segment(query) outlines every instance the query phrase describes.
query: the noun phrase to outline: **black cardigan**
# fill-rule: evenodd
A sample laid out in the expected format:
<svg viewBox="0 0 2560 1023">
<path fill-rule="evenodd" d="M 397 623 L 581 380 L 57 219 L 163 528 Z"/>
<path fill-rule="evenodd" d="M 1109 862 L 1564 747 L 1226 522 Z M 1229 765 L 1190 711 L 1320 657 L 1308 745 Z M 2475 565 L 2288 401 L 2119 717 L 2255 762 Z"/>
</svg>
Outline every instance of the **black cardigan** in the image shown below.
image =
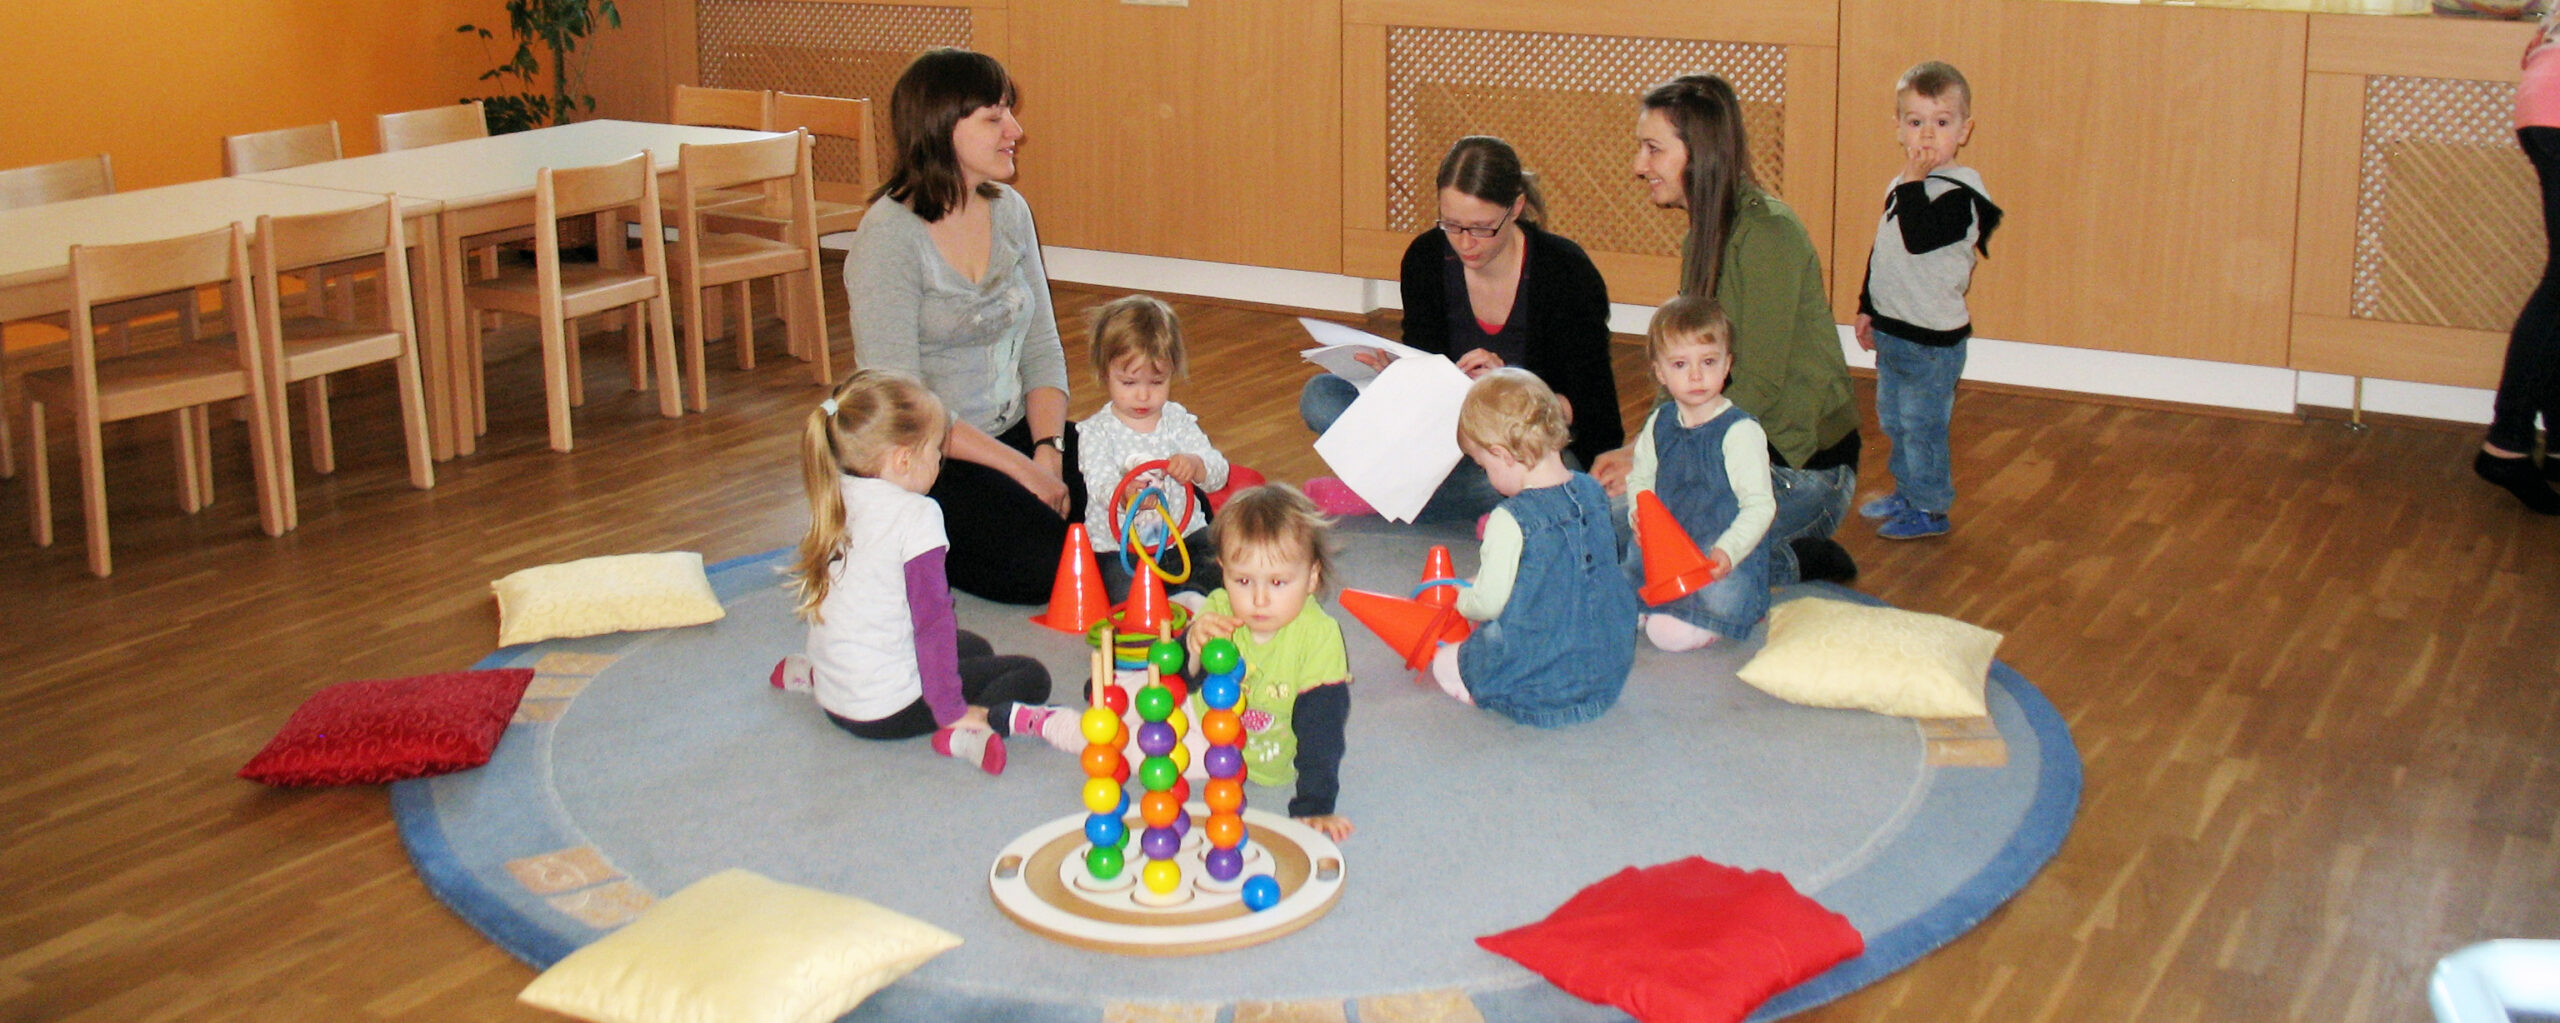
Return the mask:
<svg viewBox="0 0 2560 1023">
<path fill-rule="evenodd" d="M 1571 240 L 1522 222 L 1525 285 L 1514 302 L 1512 321 L 1526 312 L 1532 347 L 1523 366 L 1571 403 L 1575 417 L 1569 449 L 1587 466 L 1600 454 L 1621 447 L 1626 439 L 1610 355 L 1609 302 L 1605 280 L 1581 248 Z M 1449 351 L 1451 334 L 1445 264 L 1458 258 L 1442 231 L 1433 227 L 1415 238 L 1404 255 L 1400 269 L 1404 343 L 1421 350 L 1454 358 L 1465 353 Z"/>
</svg>

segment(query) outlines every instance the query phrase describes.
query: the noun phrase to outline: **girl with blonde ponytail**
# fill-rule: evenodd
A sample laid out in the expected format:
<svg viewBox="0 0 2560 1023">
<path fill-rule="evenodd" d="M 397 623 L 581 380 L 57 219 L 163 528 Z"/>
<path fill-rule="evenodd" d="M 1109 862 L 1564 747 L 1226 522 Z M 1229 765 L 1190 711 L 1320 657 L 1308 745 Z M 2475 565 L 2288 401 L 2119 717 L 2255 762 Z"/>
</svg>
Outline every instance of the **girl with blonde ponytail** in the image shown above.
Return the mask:
<svg viewBox="0 0 2560 1023">
<path fill-rule="evenodd" d="M 1004 736 L 1026 729 L 1071 752 L 1083 745 L 1073 714 L 1042 704 L 1051 689 L 1047 669 L 1031 657 L 997 656 L 985 639 L 958 629 L 945 564 L 949 545 L 939 505 L 924 495 L 939 475 L 950 421 L 942 405 L 916 378 L 862 369 L 837 386 L 804 421 L 801 464 L 812 520 L 789 573 L 799 598 L 798 615 L 810 625 L 805 650 L 779 661 L 769 679 L 779 689 L 812 692 L 831 722 L 859 737 L 884 740 L 931 735 L 934 750 L 999 775 L 1005 764 Z"/>
</svg>

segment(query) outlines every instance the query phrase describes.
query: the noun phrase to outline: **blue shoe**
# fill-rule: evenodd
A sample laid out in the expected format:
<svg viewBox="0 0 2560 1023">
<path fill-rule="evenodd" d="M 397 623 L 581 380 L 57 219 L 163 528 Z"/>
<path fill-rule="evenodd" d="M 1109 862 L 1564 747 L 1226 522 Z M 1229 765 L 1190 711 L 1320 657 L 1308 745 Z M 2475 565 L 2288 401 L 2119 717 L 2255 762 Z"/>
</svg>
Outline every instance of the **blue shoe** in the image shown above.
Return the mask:
<svg viewBox="0 0 2560 1023">
<path fill-rule="evenodd" d="M 1890 520 L 1911 509 L 1909 503 L 1896 492 L 1869 501 L 1858 508 L 1858 514 L 1865 519 L 1877 521 Z"/>
<path fill-rule="evenodd" d="M 1906 540 L 1942 535 L 1950 531 L 1951 525 L 1948 516 L 1924 512 L 1907 507 L 1901 513 L 1879 525 L 1876 533 L 1880 538 L 1892 540 Z"/>
</svg>

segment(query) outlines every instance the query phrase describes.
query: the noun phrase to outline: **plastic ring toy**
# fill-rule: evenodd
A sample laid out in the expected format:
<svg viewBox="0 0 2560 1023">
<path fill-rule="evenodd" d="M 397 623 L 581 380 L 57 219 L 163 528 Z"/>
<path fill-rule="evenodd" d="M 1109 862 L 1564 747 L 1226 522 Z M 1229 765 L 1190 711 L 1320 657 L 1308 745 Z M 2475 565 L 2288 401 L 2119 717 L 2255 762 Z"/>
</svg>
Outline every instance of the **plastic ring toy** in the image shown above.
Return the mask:
<svg viewBox="0 0 2560 1023">
<path fill-rule="evenodd" d="M 1169 585 L 1177 585 L 1188 580 L 1193 572 L 1193 560 L 1181 535 L 1180 524 L 1189 520 L 1196 511 L 1196 499 L 1187 485 L 1174 487 L 1182 493 L 1182 510 L 1176 515 L 1165 488 L 1151 483 L 1132 491 L 1148 473 L 1168 469 L 1170 460 L 1158 459 L 1141 463 L 1127 471 L 1116 487 L 1109 507 L 1110 519 L 1117 524 L 1123 568 L 1134 573 L 1137 568 L 1132 560 L 1132 549 L 1140 547 L 1134 529 L 1137 518 L 1151 502 L 1167 525 L 1167 537 L 1161 551 L 1138 550 L 1137 554 L 1157 576 Z M 1167 570 L 1161 565 L 1162 551 L 1180 551 L 1183 568 L 1178 574 Z"/>
<path fill-rule="evenodd" d="M 1425 579 L 1411 591 L 1408 599 L 1419 599 L 1424 593 L 1433 588 L 1441 586 L 1448 586 L 1463 589 L 1471 588 L 1471 582 L 1465 579 L 1451 578 Z"/>
</svg>

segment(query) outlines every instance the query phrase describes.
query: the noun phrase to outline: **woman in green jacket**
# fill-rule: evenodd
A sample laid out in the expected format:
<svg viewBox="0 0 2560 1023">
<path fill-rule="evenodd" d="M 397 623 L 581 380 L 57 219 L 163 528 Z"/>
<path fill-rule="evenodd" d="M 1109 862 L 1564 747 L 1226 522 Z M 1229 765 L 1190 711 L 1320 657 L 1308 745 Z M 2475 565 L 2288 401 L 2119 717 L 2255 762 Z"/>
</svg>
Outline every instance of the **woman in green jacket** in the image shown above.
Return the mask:
<svg viewBox="0 0 2560 1023">
<path fill-rule="evenodd" d="M 1739 103 L 1730 85 L 1713 75 L 1686 75 L 1656 87 L 1644 96 L 1633 171 L 1657 206 L 1688 210 L 1689 226 L 1683 248 L 1681 294 L 1713 296 L 1734 325 L 1732 377 L 1724 394 L 1759 421 L 1768 434 L 1777 511 L 1769 536 L 1789 542 L 1771 545 L 1773 584 L 1803 578 L 1843 581 L 1855 575 L 1854 562 L 1830 536 L 1845 517 L 1855 494 L 1860 444 L 1859 419 L 1836 327 L 1832 321 L 1817 253 L 1805 228 L 1790 207 L 1752 181 Z M 1621 492 L 1632 454 L 1623 448 L 1595 460 L 1592 474 L 1616 493 Z"/>
</svg>

